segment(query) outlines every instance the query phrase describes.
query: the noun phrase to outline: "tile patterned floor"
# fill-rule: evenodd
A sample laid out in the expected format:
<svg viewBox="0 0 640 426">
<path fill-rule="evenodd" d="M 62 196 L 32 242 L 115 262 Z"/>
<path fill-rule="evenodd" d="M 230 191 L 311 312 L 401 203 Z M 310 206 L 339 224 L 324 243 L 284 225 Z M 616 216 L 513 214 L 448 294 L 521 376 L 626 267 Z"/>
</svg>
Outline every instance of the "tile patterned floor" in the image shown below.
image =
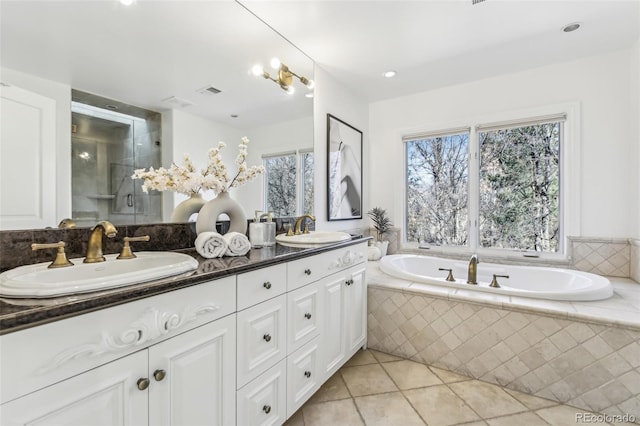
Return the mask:
<svg viewBox="0 0 640 426">
<path fill-rule="evenodd" d="M 573 407 L 473 379 L 440 369 L 372 350 L 365 350 L 357 353 L 308 400 L 284 425 L 291 426 L 315 426 L 319 425 L 336 426 L 358 425 L 403 426 L 419 425 L 438 426 L 458 425 L 521 426 L 564 426 L 589 423 L 585 417 L 590 414 Z M 601 421 L 596 424 L 610 425 Z M 584 420 L 576 419 L 579 414 Z"/>
</svg>

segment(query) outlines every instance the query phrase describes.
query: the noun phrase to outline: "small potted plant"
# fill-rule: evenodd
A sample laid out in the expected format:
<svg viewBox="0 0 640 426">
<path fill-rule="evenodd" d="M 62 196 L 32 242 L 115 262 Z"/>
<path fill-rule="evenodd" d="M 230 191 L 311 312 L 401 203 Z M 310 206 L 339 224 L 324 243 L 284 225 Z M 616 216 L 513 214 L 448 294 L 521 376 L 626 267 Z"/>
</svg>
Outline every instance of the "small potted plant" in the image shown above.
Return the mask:
<svg viewBox="0 0 640 426">
<path fill-rule="evenodd" d="M 381 253 L 381 256 L 385 256 L 387 252 L 389 241 L 387 240 L 383 240 L 384 235 L 391 229 L 392 225 L 390 218 L 387 215 L 386 210 L 379 207 L 375 207 L 368 211 L 368 215 L 371 219 L 373 223 L 374 227 L 376 231 L 376 239 L 375 246 L 378 247 Z"/>
</svg>

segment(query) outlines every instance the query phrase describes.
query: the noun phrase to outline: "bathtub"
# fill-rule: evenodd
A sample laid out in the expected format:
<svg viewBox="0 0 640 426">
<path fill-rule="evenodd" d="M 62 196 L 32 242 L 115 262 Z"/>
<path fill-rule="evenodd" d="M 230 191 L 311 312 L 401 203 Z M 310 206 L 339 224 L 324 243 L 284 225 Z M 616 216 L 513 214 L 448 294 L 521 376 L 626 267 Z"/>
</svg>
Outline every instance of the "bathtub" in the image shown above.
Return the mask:
<svg viewBox="0 0 640 426">
<path fill-rule="evenodd" d="M 407 254 L 385 256 L 380 261 L 380 269 L 388 275 L 420 283 L 514 296 L 563 301 L 589 301 L 605 299 L 613 296 L 613 288 L 609 280 L 599 275 L 573 270 L 543 267 L 505 265 L 481 262 L 477 266 L 477 285 L 467 285 L 468 261 Z M 510 276 L 507 278 L 498 278 L 499 288 L 489 287 L 493 274 Z M 440 271 L 439 268 L 451 269 L 456 281 L 445 281 L 448 271 Z"/>
</svg>

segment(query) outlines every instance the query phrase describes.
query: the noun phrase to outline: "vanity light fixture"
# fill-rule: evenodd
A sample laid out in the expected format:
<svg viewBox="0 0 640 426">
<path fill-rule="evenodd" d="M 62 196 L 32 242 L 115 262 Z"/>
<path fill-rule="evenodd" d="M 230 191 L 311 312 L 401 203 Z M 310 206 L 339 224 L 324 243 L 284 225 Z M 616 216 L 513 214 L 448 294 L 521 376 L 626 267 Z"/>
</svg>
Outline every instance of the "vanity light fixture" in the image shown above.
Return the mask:
<svg viewBox="0 0 640 426">
<path fill-rule="evenodd" d="M 383 76 L 386 78 L 391 78 L 397 75 L 396 71 L 390 70 L 385 72 L 384 71 Z"/>
<path fill-rule="evenodd" d="M 283 63 L 277 58 L 273 58 L 269 64 L 275 69 L 277 73 L 275 77 L 270 75 L 261 65 L 255 65 L 252 69 L 253 76 L 261 76 L 266 79 L 273 81 L 289 94 L 292 94 L 296 91 L 292 84 L 294 76 L 304 85 L 309 89 L 313 89 L 315 84 L 314 81 L 299 75 L 292 71 L 287 65 Z"/>
</svg>

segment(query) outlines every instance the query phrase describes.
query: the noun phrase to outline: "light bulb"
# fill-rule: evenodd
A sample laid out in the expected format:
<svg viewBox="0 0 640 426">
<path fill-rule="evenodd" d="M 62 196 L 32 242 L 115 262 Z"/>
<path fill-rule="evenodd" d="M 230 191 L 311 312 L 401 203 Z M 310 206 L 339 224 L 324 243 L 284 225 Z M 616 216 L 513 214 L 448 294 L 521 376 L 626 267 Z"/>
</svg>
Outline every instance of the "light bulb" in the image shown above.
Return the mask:
<svg viewBox="0 0 640 426">
<path fill-rule="evenodd" d="M 270 64 L 273 69 L 280 69 L 281 65 L 281 61 L 277 58 L 275 57 L 271 59 Z"/>
<path fill-rule="evenodd" d="M 315 86 L 315 81 L 313 80 L 308 80 L 308 84 L 307 82 L 306 86 L 308 89 L 313 89 Z"/>
<path fill-rule="evenodd" d="M 125 5 L 126 6 L 130 6 L 133 2 L 133 0 L 119 0 L 121 4 Z"/>
<path fill-rule="evenodd" d="M 264 71 L 263 67 L 261 65 L 257 64 L 252 67 L 251 71 L 254 76 L 262 76 Z"/>
<path fill-rule="evenodd" d="M 295 88 L 292 86 L 288 86 L 286 90 L 288 94 L 293 95 L 295 92 Z"/>
</svg>

